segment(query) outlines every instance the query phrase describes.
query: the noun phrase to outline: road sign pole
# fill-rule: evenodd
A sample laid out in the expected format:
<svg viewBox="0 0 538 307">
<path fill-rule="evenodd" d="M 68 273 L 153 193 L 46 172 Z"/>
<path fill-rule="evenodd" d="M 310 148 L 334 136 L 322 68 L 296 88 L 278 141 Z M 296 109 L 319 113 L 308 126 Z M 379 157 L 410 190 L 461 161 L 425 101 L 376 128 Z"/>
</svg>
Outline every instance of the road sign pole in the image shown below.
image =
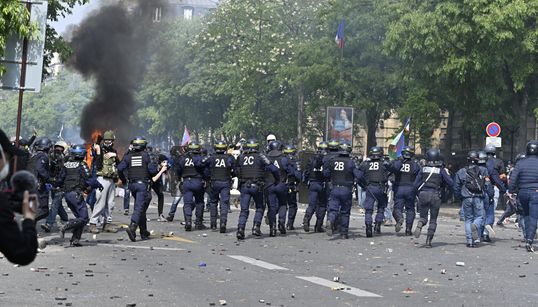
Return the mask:
<svg viewBox="0 0 538 307">
<path fill-rule="evenodd" d="M 21 132 L 22 110 L 23 100 L 26 81 L 26 71 L 28 52 L 28 38 L 24 36 L 23 40 L 23 44 L 21 64 L 21 71 L 19 88 L 18 107 L 17 116 L 16 131 L 16 135 L 15 146 L 19 148 L 19 141 Z M 26 2 L 26 8 L 30 16 L 31 13 L 31 2 Z M 14 159 L 13 172 L 16 172 L 17 168 L 17 156 L 15 155 Z"/>
</svg>

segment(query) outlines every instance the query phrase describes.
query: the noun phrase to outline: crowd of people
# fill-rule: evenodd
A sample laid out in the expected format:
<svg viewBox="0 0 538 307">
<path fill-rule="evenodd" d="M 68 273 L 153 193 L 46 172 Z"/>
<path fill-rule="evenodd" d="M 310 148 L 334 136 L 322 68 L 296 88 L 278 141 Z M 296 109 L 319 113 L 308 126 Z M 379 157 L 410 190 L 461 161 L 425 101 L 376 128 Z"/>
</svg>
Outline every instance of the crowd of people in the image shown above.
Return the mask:
<svg viewBox="0 0 538 307">
<path fill-rule="evenodd" d="M 0 174 L 4 189 L 14 189 L 13 175 L 8 166 L 35 176 L 35 189 L 19 193 L 24 217 L 23 228 L 14 242 L 27 242 L 22 245 L 33 250 L 36 243 L 30 236 L 35 236 L 35 221 L 46 220 L 39 226 L 46 232 L 54 231 L 58 215 L 61 221 L 59 230 L 62 239 L 67 231 L 72 231 L 71 246 L 81 246 L 81 237 L 87 225 L 90 233 L 117 232 L 112 216 L 117 187 L 124 188 L 124 214 L 129 215 L 130 197 L 134 198 L 134 207 L 126 233 L 131 241 L 150 239 L 146 213 L 151 202 L 153 190 L 157 196 L 159 221 L 173 222 L 179 202 L 183 199 L 183 223 L 185 231 L 204 230 L 205 193 L 208 195 L 210 229 L 226 234 L 230 204 L 230 194 L 235 182 L 239 194 L 240 210 L 236 238 L 243 241 L 251 207 L 255 209 L 252 226 L 252 236 L 262 236 L 261 226 L 264 218 L 269 227 L 269 237 L 296 229 L 298 185 L 304 183 L 308 189 L 308 205 L 302 223 L 303 231 L 326 232 L 330 237 L 337 233 L 344 239 L 348 239 L 353 193 L 362 199 L 366 238 L 381 234 L 381 225 L 388 219 L 395 219 L 395 232 L 419 238 L 425 228 L 425 247 L 432 247 L 441 202 L 441 191 L 448 188 L 462 204 L 461 212 L 465 225 L 467 246 L 473 248 L 484 242 L 491 242 L 495 236 L 494 226 L 502 226 L 505 219 L 516 213 L 528 251 L 532 253 L 538 215 L 538 141 L 529 141 L 525 155 L 519 155 L 515 165 L 507 175 L 502 160 L 496 158 L 496 148 L 488 145 L 484 150 L 468 152 L 467 165 L 453 174 L 449 173 L 439 149 L 428 149 L 423 160 L 416 159 L 413 147 L 405 146 L 401 151 L 401 156 L 392 161 L 385 156 L 381 147 L 375 146 L 369 149 L 367 157 L 355 156 L 349 143 L 332 140 L 318 144 L 316 153 L 304 161 L 300 161 L 295 145 L 279 142 L 274 135 L 269 135 L 263 145 L 253 138 L 232 146 L 218 140 L 208 153 L 196 140 L 183 147 L 173 146 L 168 156 L 152 149 L 143 137 L 135 137 L 121 159 L 115 147 L 114 131 L 106 131 L 93 145 L 69 145 L 62 140 L 55 143 L 44 137 L 19 142 L 19 147 L 4 140 L 2 144 L 8 155 L 1 151 Z M 166 177 L 173 199 L 168 216 L 164 215 L 164 186 Z M 506 211 L 495 224 L 495 211 L 499 198 L 505 194 L 507 199 Z M 7 201 L 0 197 L 3 220 L 13 220 L 13 213 L 2 204 Z M 386 215 L 389 196 L 393 199 L 392 217 Z M 71 219 L 63 207 L 64 200 L 73 215 Z M 2 253 L 12 255 L 2 246 Z M 415 223 L 416 210 L 420 216 Z"/>
</svg>

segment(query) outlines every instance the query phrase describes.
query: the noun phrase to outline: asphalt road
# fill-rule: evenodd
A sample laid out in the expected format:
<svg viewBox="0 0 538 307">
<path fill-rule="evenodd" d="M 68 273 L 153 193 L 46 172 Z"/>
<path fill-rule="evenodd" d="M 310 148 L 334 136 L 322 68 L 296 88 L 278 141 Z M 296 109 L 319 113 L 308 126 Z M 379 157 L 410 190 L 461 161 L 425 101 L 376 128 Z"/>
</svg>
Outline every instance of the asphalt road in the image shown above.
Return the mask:
<svg viewBox="0 0 538 307">
<path fill-rule="evenodd" d="M 383 227 L 381 237 L 365 238 L 362 218 L 354 208 L 349 241 L 330 237 L 323 233 L 304 233 L 300 227 L 304 206 L 301 210 L 296 222 L 297 230 L 275 238 L 268 237 L 268 226 L 262 226 L 263 238 L 255 238 L 250 233 L 253 211 L 249 218 L 247 239 L 241 243 L 236 240 L 235 233 L 239 210 L 234 208 L 229 218 L 229 230 L 226 235 L 208 230 L 186 233 L 179 221 L 180 210 L 174 222 L 157 222 L 156 206 L 152 205 L 149 210 L 148 228 L 153 231 L 152 240 L 132 243 L 123 230 L 115 234 L 83 234 L 84 247 L 71 248 L 55 234 L 41 234 L 48 244 L 38 255 L 34 263 L 24 267 L 15 267 L 4 259 L 0 260 L 0 306 L 135 306 L 219 306 L 224 303 L 228 306 L 501 306 L 538 306 L 538 275 L 537 256 L 526 252 L 516 228 L 511 224 L 503 228 L 495 227 L 497 237 L 494 242 L 474 249 L 466 249 L 463 223 L 456 218 L 454 209 L 444 208 L 438 222 L 438 229 L 431 249 L 424 248 L 425 235 L 419 239 L 395 234 L 393 227 Z M 117 199 L 117 210 L 113 218 L 119 225 L 128 223 L 128 218 L 121 213 L 121 199 Z M 167 196 L 165 209 L 167 213 L 171 199 Z M 456 262 L 464 262 L 464 266 L 457 266 Z"/>
</svg>

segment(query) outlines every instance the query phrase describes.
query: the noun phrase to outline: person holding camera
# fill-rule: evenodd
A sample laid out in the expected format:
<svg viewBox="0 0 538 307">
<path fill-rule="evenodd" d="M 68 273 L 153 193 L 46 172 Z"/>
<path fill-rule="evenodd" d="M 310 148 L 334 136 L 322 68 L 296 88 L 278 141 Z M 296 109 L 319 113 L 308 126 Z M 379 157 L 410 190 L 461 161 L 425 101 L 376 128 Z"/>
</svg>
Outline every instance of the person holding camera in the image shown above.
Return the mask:
<svg viewBox="0 0 538 307">
<path fill-rule="evenodd" d="M 37 232 L 35 226 L 35 209 L 37 205 L 37 196 L 31 193 L 27 190 L 18 191 L 17 184 L 12 184 L 14 191 L 4 193 L 0 191 L 0 251 L 6 258 L 10 262 L 21 265 L 27 265 L 34 261 L 37 254 L 38 243 L 37 240 Z M 2 130 L 0 130 L 0 182 L 4 181 L 10 174 L 9 158 L 6 153 L 11 156 L 20 155 L 21 151 L 11 144 L 9 140 Z M 26 181 L 27 186 L 36 186 L 36 179 L 27 172 L 18 172 L 24 176 L 13 175 L 12 180 L 16 183 L 18 179 L 31 179 Z M 14 211 L 22 213 L 23 218 L 22 225 L 22 229 L 20 229 L 15 219 Z M 14 194 L 21 194 L 21 199 L 15 202 L 11 199 Z M 6 147 L 6 152 L 2 149 Z"/>
</svg>

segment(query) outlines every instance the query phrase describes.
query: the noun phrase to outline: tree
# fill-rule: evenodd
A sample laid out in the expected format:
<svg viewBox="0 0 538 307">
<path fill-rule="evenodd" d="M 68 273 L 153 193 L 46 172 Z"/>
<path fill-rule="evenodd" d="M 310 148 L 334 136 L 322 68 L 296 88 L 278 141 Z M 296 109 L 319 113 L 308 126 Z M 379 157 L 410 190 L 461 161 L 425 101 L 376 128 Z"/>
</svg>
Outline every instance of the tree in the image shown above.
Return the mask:
<svg viewBox="0 0 538 307">
<path fill-rule="evenodd" d="M 24 5 L 23 5 L 17 0 L 3 0 L 0 4 L 0 57 L 3 57 L 5 51 L 7 39 L 16 33 L 22 37 L 31 37 L 36 29 L 29 23 L 30 16 Z M 5 67 L 0 63 L 0 77 L 5 71 Z"/>
</svg>

